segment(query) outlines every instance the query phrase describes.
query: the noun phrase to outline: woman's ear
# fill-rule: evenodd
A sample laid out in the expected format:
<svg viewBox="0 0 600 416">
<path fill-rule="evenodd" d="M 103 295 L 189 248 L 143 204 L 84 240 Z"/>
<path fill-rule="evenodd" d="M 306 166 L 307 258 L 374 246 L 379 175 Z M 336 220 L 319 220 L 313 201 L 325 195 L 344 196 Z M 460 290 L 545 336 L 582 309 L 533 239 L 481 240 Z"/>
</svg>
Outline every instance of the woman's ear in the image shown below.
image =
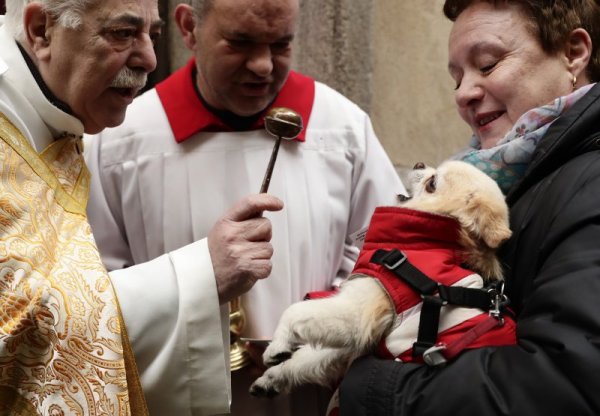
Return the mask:
<svg viewBox="0 0 600 416">
<path fill-rule="evenodd" d="M 46 12 L 43 5 L 37 2 L 33 2 L 25 6 L 23 17 L 24 29 L 24 40 L 26 48 L 31 51 L 37 60 L 48 60 L 50 57 L 50 46 L 52 30 L 54 26 L 54 20 Z"/>
<path fill-rule="evenodd" d="M 580 86 L 590 82 L 586 73 L 586 69 L 590 60 L 592 51 L 592 42 L 589 34 L 584 28 L 578 28 L 571 32 L 567 41 L 565 51 L 569 69 L 573 76 L 576 77 L 577 83 L 578 84 L 573 86 Z"/>
<path fill-rule="evenodd" d="M 196 42 L 194 31 L 196 27 L 196 22 L 194 15 L 193 7 L 187 4 L 178 4 L 175 9 L 174 15 L 177 26 L 182 36 L 183 41 L 187 48 L 191 50 L 195 50 Z"/>
</svg>

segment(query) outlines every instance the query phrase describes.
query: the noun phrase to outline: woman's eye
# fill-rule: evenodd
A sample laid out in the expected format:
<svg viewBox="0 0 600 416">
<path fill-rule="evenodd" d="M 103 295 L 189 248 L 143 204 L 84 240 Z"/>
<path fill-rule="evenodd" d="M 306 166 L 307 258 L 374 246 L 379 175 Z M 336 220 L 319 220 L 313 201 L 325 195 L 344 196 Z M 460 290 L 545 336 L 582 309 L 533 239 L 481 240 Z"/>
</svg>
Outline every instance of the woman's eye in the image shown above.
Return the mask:
<svg viewBox="0 0 600 416">
<path fill-rule="evenodd" d="M 484 66 L 480 68 L 480 71 L 483 73 L 487 73 L 494 69 L 494 68 L 496 65 L 496 63 L 492 63 L 494 64 Z"/>
<path fill-rule="evenodd" d="M 434 193 L 436 190 L 436 176 L 434 175 L 427 179 L 427 180 L 425 183 L 425 188 L 426 192 L 430 193 Z"/>
</svg>

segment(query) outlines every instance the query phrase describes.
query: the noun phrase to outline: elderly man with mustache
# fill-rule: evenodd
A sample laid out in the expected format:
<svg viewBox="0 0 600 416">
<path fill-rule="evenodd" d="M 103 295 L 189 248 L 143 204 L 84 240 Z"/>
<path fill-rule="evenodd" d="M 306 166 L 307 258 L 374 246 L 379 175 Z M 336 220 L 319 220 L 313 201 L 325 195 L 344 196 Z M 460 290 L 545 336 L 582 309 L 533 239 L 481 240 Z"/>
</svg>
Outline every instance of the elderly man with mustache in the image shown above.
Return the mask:
<svg viewBox="0 0 600 416">
<path fill-rule="evenodd" d="M 45 414 L 59 415 L 78 414 L 144 415 L 149 413 L 169 415 L 209 414 L 228 411 L 230 398 L 227 371 L 228 325 L 227 314 L 219 315 L 219 300 L 225 302 L 249 289 L 258 280 L 270 275 L 271 223 L 260 213 L 283 208 L 279 199 L 265 195 L 249 195 L 236 204 L 213 226 L 209 237 L 140 265 L 108 274 L 100 259 L 87 219 L 86 208 L 90 176 L 82 157 L 82 135 L 122 123 L 126 109 L 157 64 L 152 46 L 162 27 L 155 0 L 7 0 L 7 16 L 0 16 L 0 414 L 22 415 Z M 198 382 L 203 377 L 211 378 L 210 386 Z M 207 311 L 198 309 L 197 304 L 207 304 Z M 216 288 L 215 280 L 226 283 Z M 155 400 L 146 406 L 148 396 Z"/>
</svg>

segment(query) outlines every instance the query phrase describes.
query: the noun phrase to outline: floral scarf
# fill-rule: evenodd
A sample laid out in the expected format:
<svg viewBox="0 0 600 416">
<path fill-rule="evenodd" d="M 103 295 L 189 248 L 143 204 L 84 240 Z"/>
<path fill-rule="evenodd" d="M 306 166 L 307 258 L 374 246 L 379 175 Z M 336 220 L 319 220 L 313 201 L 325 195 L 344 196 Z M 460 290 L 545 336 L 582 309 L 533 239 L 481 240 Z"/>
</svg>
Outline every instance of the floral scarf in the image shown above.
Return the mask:
<svg viewBox="0 0 600 416">
<path fill-rule="evenodd" d="M 591 89 L 594 84 L 589 84 L 578 89 L 569 95 L 558 98 L 546 105 L 529 110 L 520 117 L 511 130 L 499 141 L 495 147 L 488 149 L 482 149 L 479 140 L 473 135 L 468 148 L 452 158 L 470 163 L 486 173 L 497 182 L 505 195 L 509 192 L 514 184 L 524 175 L 537 145 L 552 123 Z"/>
</svg>

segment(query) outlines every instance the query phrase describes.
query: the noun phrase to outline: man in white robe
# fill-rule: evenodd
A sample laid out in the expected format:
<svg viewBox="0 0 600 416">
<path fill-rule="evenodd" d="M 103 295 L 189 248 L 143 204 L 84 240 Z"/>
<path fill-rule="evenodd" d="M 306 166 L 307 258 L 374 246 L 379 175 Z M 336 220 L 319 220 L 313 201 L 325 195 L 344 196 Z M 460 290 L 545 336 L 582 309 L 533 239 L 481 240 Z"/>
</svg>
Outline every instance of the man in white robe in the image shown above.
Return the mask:
<svg viewBox="0 0 600 416">
<path fill-rule="evenodd" d="M 263 115 L 271 107 L 288 107 L 300 114 L 305 127 L 297 140 L 282 142 L 268 192 L 282 199 L 286 205 L 283 211 L 264 215 L 272 220 L 274 251 L 272 277 L 259 282 L 241 298 L 247 321 L 242 335 L 253 338 L 270 338 L 283 310 L 292 303 L 303 299 L 307 292 L 329 290 L 348 276 L 359 253 L 353 237 L 365 229 L 376 206 L 394 204 L 396 195 L 404 189 L 388 157 L 374 134 L 368 115 L 347 99 L 327 86 L 290 70 L 292 41 L 295 34 L 299 8 L 298 0 L 216 0 L 204 2 L 193 2 L 195 9 L 183 3 L 176 8 L 175 17 L 186 44 L 195 54 L 189 63 L 156 87 L 134 100 L 121 127 L 106 130 L 86 145 L 86 159 L 94 176 L 88 213 L 102 257 L 109 269 L 137 264 L 206 236 L 221 211 L 242 195 L 259 190 L 275 140 L 263 129 Z M 247 367 L 232 373 L 233 387 L 233 415 L 308 415 L 323 411 L 329 398 L 303 395 L 265 401 L 249 397 L 248 387 L 257 374 L 256 369 Z"/>
<path fill-rule="evenodd" d="M 48 0 L 40 2 L 8 0 L 6 18 L 0 15 L 0 134 L 2 153 L 0 252 L 0 304 L 2 308 L 0 332 L 0 411 L 12 414 L 147 414 L 144 398 L 133 390 L 138 387 L 136 365 L 151 414 L 162 415 L 201 415 L 228 411 L 230 398 L 228 374 L 229 327 L 226 303 L 250 288 L 255 281 L 270 275 L 270 222 L 259 215 L 265 210 L 281 210 L 281 201 L 266 195 L 250 195 L 224 214 L 211 229 L 210 236 L 133 267 L 111 273 L 109 277 L 102 266 L 84 214 L 90 176 L 81 157 L 81 139 L 84 133 L 97 133 L 105 127 L 120 124 L 127 108 L 156 64 L 152 41 L 161 32 L 156 0 Z M 134 356 L 128 356 L 130 339 Z M 123 378 L 128 363 L 130 372 Z"/>
</svg>

